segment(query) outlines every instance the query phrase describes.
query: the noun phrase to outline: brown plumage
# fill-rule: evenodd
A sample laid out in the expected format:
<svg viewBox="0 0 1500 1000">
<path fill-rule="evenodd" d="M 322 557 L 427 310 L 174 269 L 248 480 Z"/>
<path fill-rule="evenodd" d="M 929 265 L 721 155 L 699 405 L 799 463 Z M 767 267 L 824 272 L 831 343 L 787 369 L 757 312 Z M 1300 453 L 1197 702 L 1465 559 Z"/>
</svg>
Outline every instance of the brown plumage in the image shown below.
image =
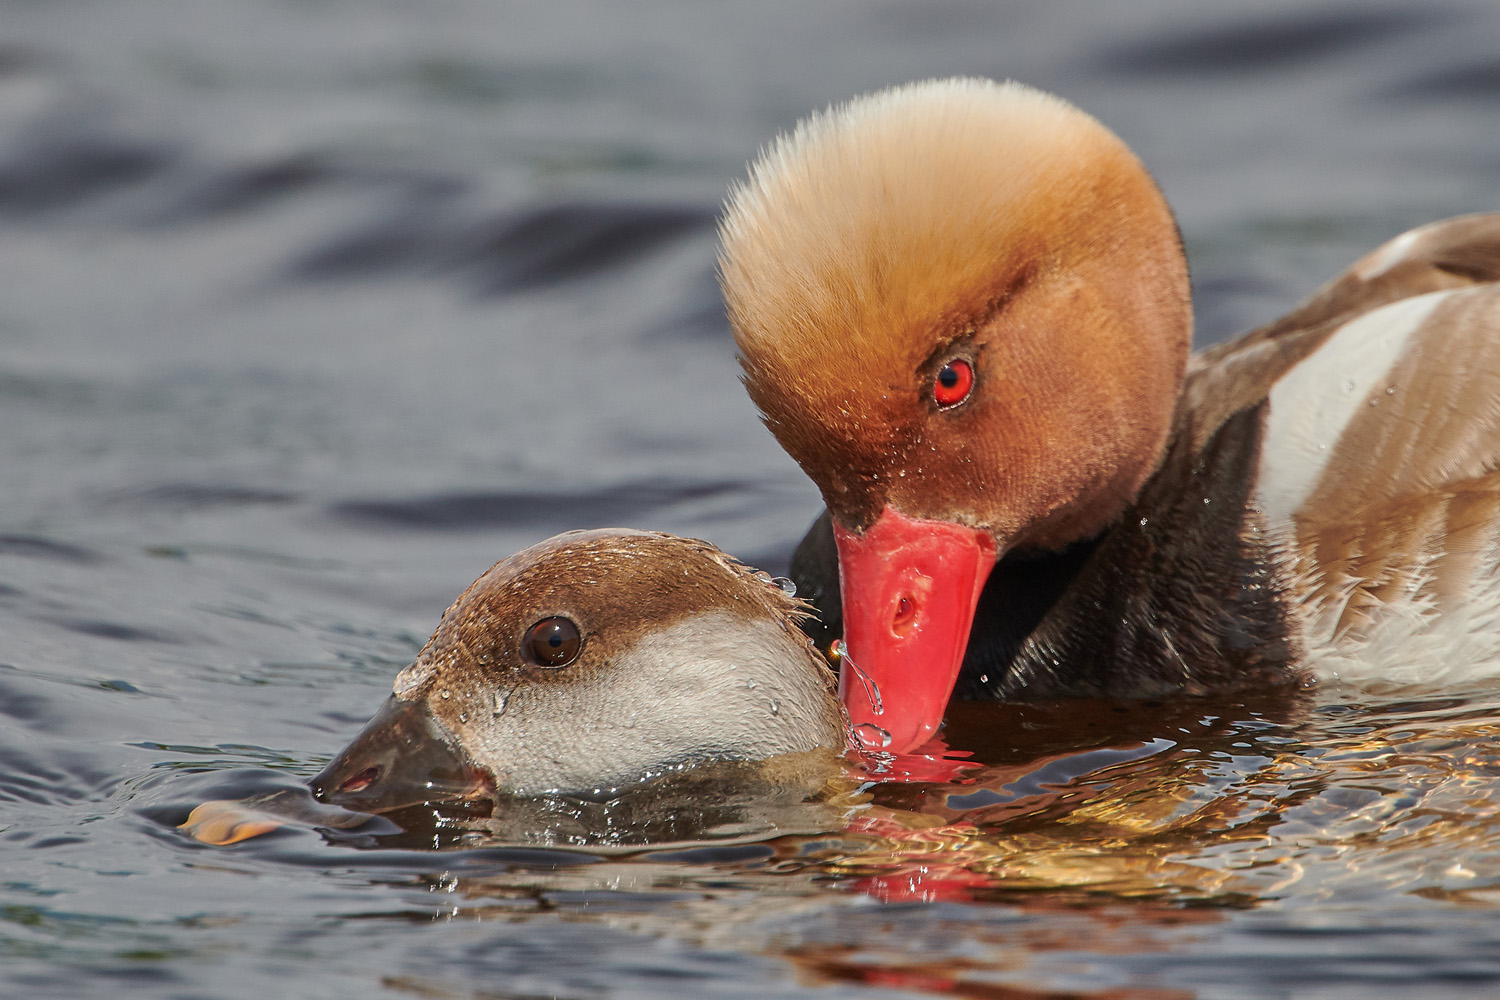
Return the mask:
<svg viewBox="0 0 1500 1000">
<path fill-rule="evenodd" d="M 707 543 L 657 533 L 609 529 L 565 533 L 526 549 L 490 568 L 448 609 L 430 642 L 396 680 L 392 698 L 361 735 L 313 783 L 319 797 L 351 808 L 378 811 L 435 798 L 501 793 L 535 794 L 623 787 L 688 765 L 727 761 L 751 762 L 844 745 L 844 724 L 824 662 L 797 626 L 804 605 Z M 555 656 L 537 638 L 537 626 L 562 621 L 568 631 Z"/>
</svg>

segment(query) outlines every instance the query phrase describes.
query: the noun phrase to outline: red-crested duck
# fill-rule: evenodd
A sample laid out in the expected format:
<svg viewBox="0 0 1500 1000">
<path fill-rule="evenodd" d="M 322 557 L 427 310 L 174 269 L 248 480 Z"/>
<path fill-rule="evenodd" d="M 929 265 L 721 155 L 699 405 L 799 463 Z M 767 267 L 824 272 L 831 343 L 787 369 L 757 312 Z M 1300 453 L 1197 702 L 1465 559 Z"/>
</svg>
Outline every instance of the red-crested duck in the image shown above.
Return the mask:
<svg viewBox="0 0 1500 1000">
<path fill-rule="evenodd" d="M 1336 674 L 1418 679 L 1500 662 L 1496 532 L 1500 512 L 1500 215 L 1464 217 L 1410 231 L 1368 255 L 1282 320 L 1192 357 L 1188 269 L 1175 219 L 1152 177 L 1119 138 L 1065 101 L 1015 83 L 959 78 L 900 86 L 812 116 L 765 151 L 730 197 L 722 225 L 721 280 L 748 390 L 772 433 L 821 489 L 827 509 L 793 557 L 793 577 L 843 642 L 842 693 L 852 722 L 895 753 L 917 748 L 939 727 L 949 698 L 1132 697 L 1298 683 Z"/>
</svg>

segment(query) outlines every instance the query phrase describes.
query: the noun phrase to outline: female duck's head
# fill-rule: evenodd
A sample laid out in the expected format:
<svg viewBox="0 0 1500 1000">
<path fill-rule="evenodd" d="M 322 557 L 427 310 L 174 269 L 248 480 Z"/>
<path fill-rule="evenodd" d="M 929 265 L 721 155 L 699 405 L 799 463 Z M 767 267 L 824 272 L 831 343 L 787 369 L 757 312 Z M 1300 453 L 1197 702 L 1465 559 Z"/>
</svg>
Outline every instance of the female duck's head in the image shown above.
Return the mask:
<svg viewBox="0 0 1500 1000">
<path fill-rule="evenodd" d="M 350 745 L 311 783 L 317 798 L 352 809 L 375 813 L 429 801 L 618 788 L 697 762 L 763 760 L 780 755 L 843 745 L 845 728 L 827 668 L 797 625 L 802 607 L 769 582 L 706 543 L 655 533 L 611 529 L 565 533 L 526 549 L 492 567 L 451 606 L 417 660 L 397 677 L 392 697 Z"/>
</svg>

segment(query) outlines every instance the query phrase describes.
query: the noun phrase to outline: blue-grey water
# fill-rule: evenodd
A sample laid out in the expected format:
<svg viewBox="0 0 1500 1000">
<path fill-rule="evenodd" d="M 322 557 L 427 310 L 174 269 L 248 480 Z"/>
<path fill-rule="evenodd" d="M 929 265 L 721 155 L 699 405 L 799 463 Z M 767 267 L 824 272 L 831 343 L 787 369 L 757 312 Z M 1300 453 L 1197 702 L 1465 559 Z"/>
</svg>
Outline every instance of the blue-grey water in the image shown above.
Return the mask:
<svg viewBox="0 0 1500 1000">
<path fill-rule="evenodd" d="M 196 801 L 305 781 L 372 713 L 452 598 L 497 558 L 560 529 L 621 523 L 700 536 L 776 571 L 819 506 L 815 492 L 762 428 L 740 389 L 712 272 L 718 200 L 763 142 L 810 110 L 892 82 L 957 73 L 1017 78 L 1060 93 L 1102 118 L 1140 152 L 1178 210 L 1193 268 L 1202 343 L 1269 320 L 1380 240 L 1442 215 L 1500 208 L 1500 7 L 1487 0 L 1403 2 L 798 2 L 251 0 L 2 0 L 0 26 L 0 995 L 19 997 L 972 997 L 1440 997 L 1500 994 L 1500 696 L 1490 690 L 1347 696 L 1325 691 L 1313 704 L 983 711 L 963 724 L 985 766 L 958 784 L 888 786 L 849 829 L 759 846 L 618 858 L 499 848 L 433 853 L 291 829 L 225 849 L 198 844 L 173 829 Z"/>
</svg>

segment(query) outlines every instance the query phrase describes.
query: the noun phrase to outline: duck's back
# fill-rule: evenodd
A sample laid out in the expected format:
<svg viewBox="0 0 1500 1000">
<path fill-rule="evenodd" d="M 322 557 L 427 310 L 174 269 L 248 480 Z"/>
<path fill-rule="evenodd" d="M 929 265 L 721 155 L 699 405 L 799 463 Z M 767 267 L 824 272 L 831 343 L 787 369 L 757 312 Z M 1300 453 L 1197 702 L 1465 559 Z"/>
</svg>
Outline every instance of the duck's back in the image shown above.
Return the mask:
<svg viewBox="0 0 1500 1000">
<path fill-rule="evenodd" d="M 1403 234 L 1365 257 L 1285 318 L 1194 358 L 1185 388 L 1177 432 L 1199 446 L 1237 413 L 1255 410 L 1259 446 L 1251 504 L 1272 547 L 1302 662 L 1320 676 L 1426 682 L 1500 670 L 1500 277 L 1500 215 L 1479 215 L 1440 222 Z"/>
</svg>

